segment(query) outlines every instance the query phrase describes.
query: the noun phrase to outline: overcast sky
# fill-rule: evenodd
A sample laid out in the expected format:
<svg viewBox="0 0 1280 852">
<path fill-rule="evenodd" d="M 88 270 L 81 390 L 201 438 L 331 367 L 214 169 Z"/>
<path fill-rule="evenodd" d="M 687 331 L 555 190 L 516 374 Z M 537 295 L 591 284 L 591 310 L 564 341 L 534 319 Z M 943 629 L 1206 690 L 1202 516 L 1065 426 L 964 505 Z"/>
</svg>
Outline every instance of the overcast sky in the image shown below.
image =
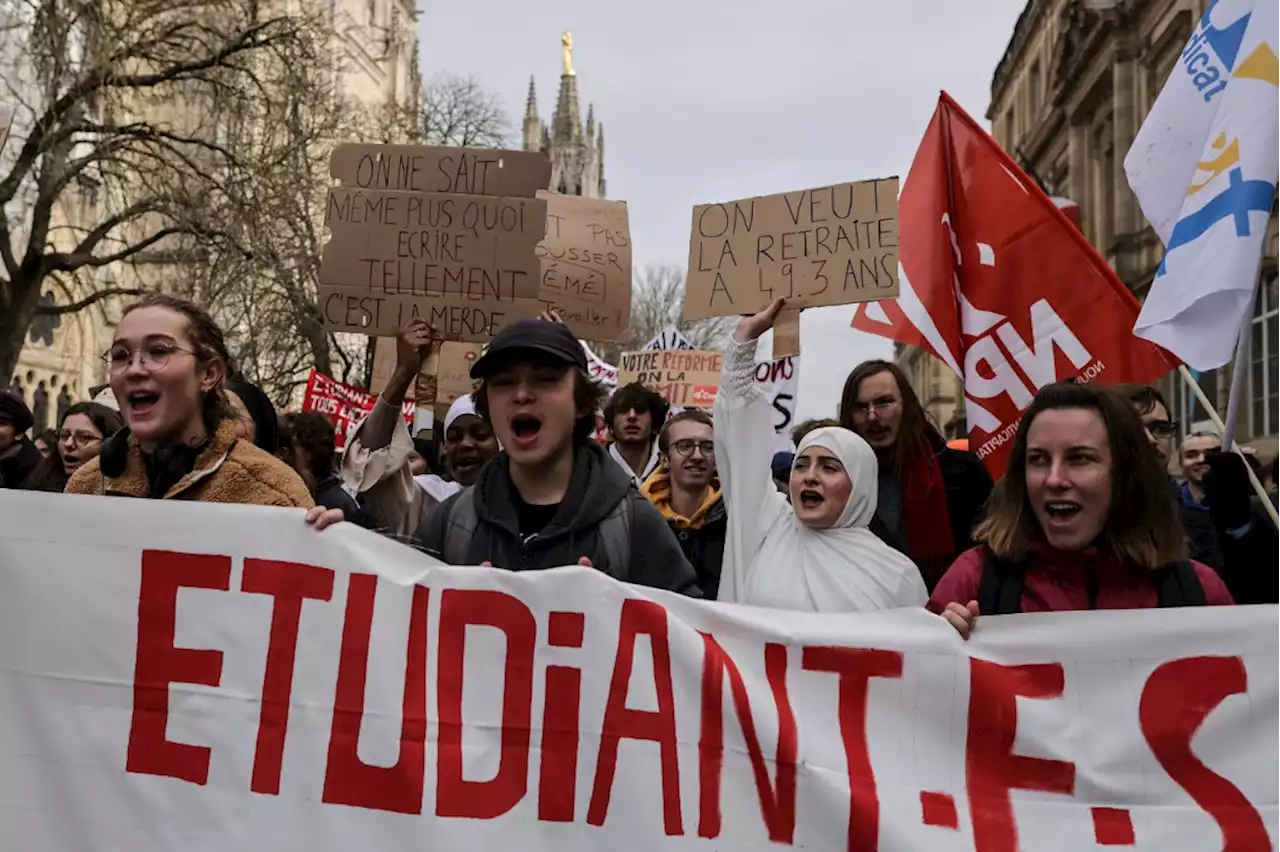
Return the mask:
<svg viewBox="0 0 1280 852">
<path fill-rule="evenodd" d="M 860 179 L 906 174 L 942 87 L 985 125 L 991 78 L 1026 0 L 855 2 L 848 0 L 663 0 L 623 4 L 566 0 L 496 0 L 488 3 L 426 3 L 420 22 L 423 78 L 445 71 L 475 78 L 500 97 L 512 119 L 516 148 L 530 74 L 537 78 L 539 115 L 548 122 L 554 109 L 561 70 L 560 33 L 571 30 L 583 119 L 589 101 L 605 126 L 607 195 L 628 202 L 636 264 L 687 264 L 692 206 Z M 858 360 L 891 355 L 891 343 L 849 329 L 852 306 L 814 309 L 802 314 L 800 416 L 834 416 L 844 378 Z"/>
</svg>

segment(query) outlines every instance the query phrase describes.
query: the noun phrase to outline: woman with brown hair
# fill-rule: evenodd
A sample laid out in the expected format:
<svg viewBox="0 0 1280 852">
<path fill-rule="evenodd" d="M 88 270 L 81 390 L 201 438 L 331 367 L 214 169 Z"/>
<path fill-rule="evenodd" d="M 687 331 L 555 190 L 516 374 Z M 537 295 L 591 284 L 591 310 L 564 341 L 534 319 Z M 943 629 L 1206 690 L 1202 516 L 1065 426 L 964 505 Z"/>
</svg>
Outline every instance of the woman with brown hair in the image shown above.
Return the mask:
<svg viewBox="0 0 1280 852">
<path fill-rule="evenodd" d="M 124 426 L 120 414 L 107 406 L 93 402 L 81 402 L 71 405 L 64 413 L 53 441 L 54 455 L 44 460 L 28 478 L 24 487 L 29 490 L 63 493 L 72 474 L 98 455 L 104 441 Z"/>
<path fill-rule="evenodd" d="M 125 308 L 111 347 L 105 356 L 113 392 L 126 426 L 105 442 L 98 457 L 79 467 L 67 485 L 66 492 L 309 508 L 314 504 L 309 492 L 294 469 L 248 441 L 238 439 L 232 413 L 223 391 L 230 359 L 222 332 L 207 312 L 188 301 L 163 294 L 149 294 Z"/>
<path fill-rule="evenodd" d="M 967 639 L 980 614 L 1232 604 L 1226 586 L 1210 568 L 1188 560 L 1186 540 L 1173 503 L 1168 498 L 1166 476 L 1147 441 L 1141 421 L 1124 399 L 1113 391 L 1089 385 L 1059 383 L 1043 388 L 1022 416 L 1012 448 L 1008 470 L 992 494 L 986 517 L 973 532 L 980 546 L 962 554 L 937 584 L 927 607 L 945 617 Z"/>
</svg>

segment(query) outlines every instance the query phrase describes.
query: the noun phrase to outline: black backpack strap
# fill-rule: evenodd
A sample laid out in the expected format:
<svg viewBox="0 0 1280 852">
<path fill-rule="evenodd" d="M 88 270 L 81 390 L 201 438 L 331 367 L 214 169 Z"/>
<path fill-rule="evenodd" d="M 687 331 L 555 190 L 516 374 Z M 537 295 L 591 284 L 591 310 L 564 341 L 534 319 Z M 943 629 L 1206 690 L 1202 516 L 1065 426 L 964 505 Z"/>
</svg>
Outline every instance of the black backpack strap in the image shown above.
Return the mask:
<svg viewBox="0 0 1280 852">
<path fill-rule="evenodd" d="M 1191 563 L 1187 561 L 1182 561 L 1157 570 L 1153 579 L 1156 586 L 1158 607 L 1206 606 L 1206 598 L 1203 586 Z"/>
<path fill-rule="evenodd" d="M 446 507 L 442 506 L 436 511 L 446 511 L 443 521 L 444 533 L 442 561 L 452 565 L 463 565 L 467 563 L 467 553 L 478 524 L 478 517 L 474 502 L 474 490 L 470 487 L 464 491 Z"/>
<path fill-rule="evenodd" d="M 1019 563 L 1000 559 L 984 548 L 983 553 L 983 568 L 978 592 L 979 614 L 984 615 L 1012 614 L 1021 612 L 1021 596 L 1023 588 L 1024 566 Z"/>
</svg>

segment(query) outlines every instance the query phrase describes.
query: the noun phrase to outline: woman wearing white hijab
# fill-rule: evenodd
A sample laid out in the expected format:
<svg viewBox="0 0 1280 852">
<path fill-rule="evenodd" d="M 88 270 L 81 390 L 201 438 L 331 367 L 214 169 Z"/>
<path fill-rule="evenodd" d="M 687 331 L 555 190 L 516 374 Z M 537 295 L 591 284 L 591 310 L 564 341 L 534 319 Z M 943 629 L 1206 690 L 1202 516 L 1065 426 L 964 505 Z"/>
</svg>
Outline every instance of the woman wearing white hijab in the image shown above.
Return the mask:
<svg viewBox="0 0 1280 852">
<path fill-rule="evenodd" d="M 784 301 L 778 300 L 756 315 L 742 318 L 727 348 L 715 408 L 715 435 L 717 467 L 729 518 L 718 600 L 772 608 L 813 612 L 860 612 L 924 605 L 928 596 L 917 565 L 882 541 L 867 528 L 876 511 L 878 470 L 874 451 L 855 433 L 838 427 L 814 430 L 799 445 L 790 476 L 791 504 L 774 487 L 769 466 L 775 443 L 770 402 L 754 382 L 756 340 L 772 324 Z"/>
</svg>

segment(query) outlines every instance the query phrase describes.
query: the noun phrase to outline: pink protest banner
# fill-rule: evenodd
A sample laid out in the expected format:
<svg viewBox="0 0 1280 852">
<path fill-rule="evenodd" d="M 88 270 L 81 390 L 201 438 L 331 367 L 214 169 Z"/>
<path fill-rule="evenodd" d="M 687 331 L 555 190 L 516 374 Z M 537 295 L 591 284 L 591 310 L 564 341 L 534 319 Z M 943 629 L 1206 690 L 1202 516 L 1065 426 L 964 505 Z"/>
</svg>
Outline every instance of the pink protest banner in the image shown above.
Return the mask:
<svg viewBox="0 0 1280 852">
<path fill-rule="evenodd" d="M 317 534 L 303 523 L 301 510 L 0 491 L 0 846 L 24 852 L 172 852 L 176 850 L 556 850 L 809 850 L 989 852 L 1131 849 L 1170 852 L 1274 849 L 1277 835 L 1277 606 L 1016 615 L 983 619 L 968 643 L 941 619 L 918 608 L 873 614 L 813 615 L 699 601 L 617 582 L 598 570 L 576 566 L 541 572 L 443 566 L 426 555 L 347 523 Z"/>
<path fill-rule="evenodd" d="M 374 407 L 378 396 L 366 390 L 343 383 L 312 369 L 309 374 L 302 406 L 302 411 L 314 411 L 327 417 L 335 424 L 335 446 L 340 451 L 344 450 L 349 434 L 356 426 Z M 412 427 L 415 411 L 415 400 L 409 399 L 402 404 L 402 413 L 406 421 Z"/>
</svg>

